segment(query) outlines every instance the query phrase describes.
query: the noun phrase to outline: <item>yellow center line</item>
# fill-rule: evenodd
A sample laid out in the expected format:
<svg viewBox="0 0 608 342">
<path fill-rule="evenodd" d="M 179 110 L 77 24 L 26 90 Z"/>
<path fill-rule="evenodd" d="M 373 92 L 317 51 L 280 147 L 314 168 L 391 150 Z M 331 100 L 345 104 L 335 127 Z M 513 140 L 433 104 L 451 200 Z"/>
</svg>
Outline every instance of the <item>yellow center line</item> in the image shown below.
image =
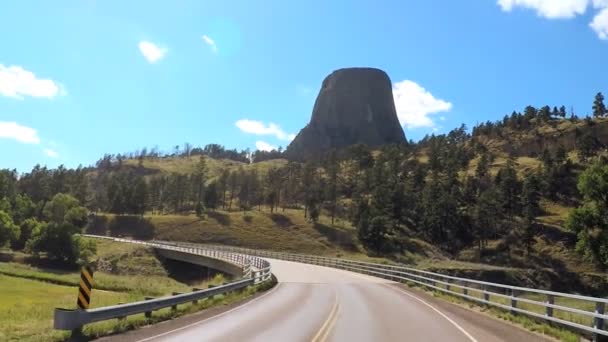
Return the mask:
<svg viewBox="0 0 608 342">
<path fill-rule="evenodd" d="M 324 342 L 328 338 L 329 334 L 336 322 L 338 317 L 339 309 L 338 299 L 336 294 L 333 306 L 327 318 L 324 323 L 316 334 L 312 339 L 311 342 Z"/>
</svg>

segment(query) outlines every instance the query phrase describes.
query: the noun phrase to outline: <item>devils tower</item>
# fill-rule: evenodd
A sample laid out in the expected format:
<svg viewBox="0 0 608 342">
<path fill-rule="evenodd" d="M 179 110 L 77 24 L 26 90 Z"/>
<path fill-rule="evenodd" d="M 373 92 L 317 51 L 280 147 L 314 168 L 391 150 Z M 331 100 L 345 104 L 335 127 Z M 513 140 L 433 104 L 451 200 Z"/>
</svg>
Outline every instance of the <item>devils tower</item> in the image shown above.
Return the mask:
<svg viewBox="0 0 608 342">
<path fill-rule="evenodd" d="M 359 143 L 374 147 L 386 144 L 406 142 L 405 137 L 397 116 L 392 91 L 392 86 L 390 78 L 384 71 L 373 68 L 346 68 L 334 71 L 324 79 L 322 86 L 315 102 L 310 122 L 302 129 L 288 147 L 286 151 L 286 156 L 291 159 L 299 159 L 311 157 L 332 149 L 338 149 Z"/>
</svg>

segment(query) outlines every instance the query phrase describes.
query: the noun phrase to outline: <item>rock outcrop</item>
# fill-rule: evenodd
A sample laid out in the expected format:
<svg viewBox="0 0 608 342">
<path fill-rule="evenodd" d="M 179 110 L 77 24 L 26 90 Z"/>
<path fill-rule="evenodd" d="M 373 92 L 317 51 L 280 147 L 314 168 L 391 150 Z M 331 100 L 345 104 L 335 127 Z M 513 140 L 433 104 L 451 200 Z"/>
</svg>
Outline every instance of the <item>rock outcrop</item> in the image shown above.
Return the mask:
<svg viewBox="0 0 608 342">
<path fill-rule="evenodd" d="M 405 136 L 397 116 L 393 97 L 391 80 L 384 71 L 372 68 L 348 68 L 336 70 L 323 80 L 321 89 L 317 97 L 309 124 L 302 129 L 286 150 L 286 156 L 290 159 L 302 159 L 317 155 L 329 150 L 342 148 L 359 143 L 374 147 L 386 144 L 406 142 Z"/>
</svg>

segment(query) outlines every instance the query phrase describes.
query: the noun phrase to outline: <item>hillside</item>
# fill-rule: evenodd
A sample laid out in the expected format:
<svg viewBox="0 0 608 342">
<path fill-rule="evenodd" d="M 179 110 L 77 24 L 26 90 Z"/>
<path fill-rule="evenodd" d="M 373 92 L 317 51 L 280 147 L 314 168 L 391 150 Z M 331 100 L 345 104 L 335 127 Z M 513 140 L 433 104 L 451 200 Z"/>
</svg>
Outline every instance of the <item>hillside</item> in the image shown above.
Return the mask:
<svg viewBox="0 0 608 342">
<path fill-rule="evenodd" d="M 594 182 L 607 164 L 605 156 L 607 118 L 566 118 L 556 109 L 526 107 L 523 113 L 515 112 L 501 121 L 478 124 L 470 132 L 463 126 L 444 134 L 428 136 L 416 143 L 387 145 L 372 149 L 360 144 L 322 154 L 311 160 L 288 162 L 281 151 L 247 153 L 229 150 L 216 143 L 197 148 L 188 144 L 164 154 L 155 149 L 105 156 L 93 167 L 73 169 L 36 167 L 30 172 L 19 176 L 10 170 L 0 170 L 0 211 L 6 227 L 24 232 L 10 245 L 23 250 L 28 243 L 39 243 L 41 248 L 53 248 L 35 236 L 36 229 L 49 229 L 68 220 L 77 231 L 87 220 L 78 218 L 91 211 L 87 229 L 91 232 L 131 235 L 137 238 L 174 239 L 357 258 L 379 258 L 450 272 L 480 272 L 477 277 L 521 284 L 535 283 L 547 288 L 608 294 L 608 282 L 604 273 L 608 263 L 602 251 L 608 242 L 592 225 L 580 218 L 595 212 L 574 209 L 594 199 L 578 191 L 579 176 L 589 172 L 586 189 L 600 188 L 600 198 L 607 190 Z M 50 206 L 69 204 L 79 215 L 53 216 Z M 82 256 L 68 255 L 72 262 Z M 604 208 L 601 202 L 593 208 Z"/>
<path fill-rule="evenodd" d="M 599 144 L 604 146 L 608 144 L 608 118 L 595 118 L 592 120 L 578 120 L 574 122 L 567 119 L 555 119 L 535 127 L 531 127 L 524 130 L 513 129 L 508 127 L 504 127 L 499 135 L 495 134 L 484 134 L 477 137 L 477 141 L 487 147 L 490 151 L 503 156 L 511 155 L 520 157 L 525 156 L 532 157 L 541 155 L 545 149 L 554 152 L 557 148 L 561 146 L 567 151 L 575 151 L 579 146 L 581 137 L 590 136 L 597 140 Z"/>
<path fill-rule="evenodd" d="M 173 173 L 185 175 L 193 174 L 200 159 L 196 156 L 189 157 L 177 156 L 166 157 L 150 159 L 144 159 L 142 164 L 143 168 L 139 168 L 139 160 L 135 159 L 126 159 L 124 162 L 124 168 L 131 168 L 146 175 L 165 174 L 169 174 Z M 254 170 L 261 174 L 267 173 L 270 168 L 279 168 L 284 166 L 288 163 L 286 159 L 275 159 L 251 164 L 227 159 L 222 159 L 206 158 L 207 171 L 209 176 L 209 181 L 219 177 L 222 171 L 227 170 L 230 172 L 242 169 L 247 171 Z"/>
<path fill-rule="evenodd" d="M 455 252 L 436 246 L 420 228 L 404 226 L 400 234 L 391 238 L 402 247 L 380 254 L 391 259 L 456 274 L 474 272 L 479 277 L 517 283 L 535 284 L 560 289 L 575 287 L 587 292 L 607 291 L 606 280 L 595 265 L 586 260 L 575 249 L 576 235 L 564 228 L 567 215 L 578 203 L 575 186 L 577 177 L 589 162 L 580 160 L 580 136 L 597 135 L 599 144 L 604 145 L 604 136 L 598 133 L 607 129 L 608 119 L 600 118 L 590 122 L 586 120 L 553 119 L 525 130 L 511 129 L 506 125 L 485 134 L 478 131 L 471 135 L 455 130 L 444 136 L 430 137 L 402 152 L 408 161 L 400 167 L 412 170 L 419 167 L 432 171 L 433 144 L 439 144 L 439 149 L 451 149 L 445 145 L 450 136 L 461 135 L 456 146 L 466 155 L 466 165 L 457 173 L 462 185 L 479 173 L 480 163 L 486 163 L 488 177 L 495 178 L 509 165 L 513 167 L 520 182 L 530 175 L 545 172 L 546 164 L 543 154 L 555 154 L 559 145 L 565 152 L 570 166 L 563 185 L 569 187 L 568 191 L 541 198 L 535 220 L 536 224 L 534 241 L 527 249 L 518 244 L 513 245 L 514 235 L 507 232 L 520 224 L 520 219 L 499 224 L 503 233 L 485 238 L 482 257 L 474 244 L 466 243 Z M 305 195 L 290 194 L 286 172 L 292 172 L 285 159 L 276 159 L 250 164 L 230 160 L 205 157 L 207 172 L 206 185 L 218 181 L 222 172 L 248 174 L 253 171 L 260 178 L 261 194 L 248 197 L 249 202 L 242 207 L 238 188 L 235 193 L 231 211 L 223 205 L 200 218 L 194 215 L 194 207 L 179 214 L 169 208 L 161 215 L 145 215 L 145 219 L 154 227 L 154 237 L 162 239 L 175 239 L 328 255 L 346 255 L 357 258 L 366 258 L 370 248 L 362 244 L 357 231 L 352 222 L 353 186 L 360 181 L 361 169 L 347 158 L 341 160 L 337 179 L 340 194 L 334 206 L 326 202 L 321 203 L 321 212 L 316 223 L 305 217 L 307 208 Z M 171 156 L 162 158 L 126 159 L 123 168 L 138 170 L 148 177 L 195 174 L 199 161 L 199 157 Z M 268 203 L 266 186 L 273 188 L 273 179 L 265 178 L 274 173 L 275 177 L 284 178 L 275 196 L 279 196 Z M 331 171 L 323 161 L 316 170 L 327 188 Z M 377 162 L 391 151 L 384 148 L 370 153 Z M 306 165 L 298 163 L 297 172 L 302 172 Z M 338 221 L 332 226 L 330 218 L 333 214 Z M 431 182 L 432 176 L 428 173 L 424 182 Z M 296 192 L 305 191 L 298 182 Z M 596 148 L 593 153 L 598 156 L 603 150 Z M 237 188 L 243 186 L 241 179 Z"/>
</svg>

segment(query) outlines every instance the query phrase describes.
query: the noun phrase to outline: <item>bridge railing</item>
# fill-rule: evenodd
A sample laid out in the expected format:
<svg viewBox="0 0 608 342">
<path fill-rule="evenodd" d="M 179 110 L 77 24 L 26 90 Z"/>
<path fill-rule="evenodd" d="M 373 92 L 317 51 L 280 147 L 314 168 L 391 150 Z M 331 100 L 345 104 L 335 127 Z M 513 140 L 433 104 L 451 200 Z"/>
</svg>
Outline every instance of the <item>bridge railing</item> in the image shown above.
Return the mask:
<svg viewBox="0 0 608 342">
<path fill-rule="evenodd" d="M 206 248 L 240 253 L 250 255 L 324 266 L 346 270 L 378 277 L 394 281 L 414 283 L 434 290 L 505 310 L 515 314 L 522 314 L 573 329 L 577 331 L 595 336 L 608 336 L 608 332 L 604 323 L 608 316 L 604 313 L 608 299 L 604 298 L 527 288 L 446 275 L 399 265 L 374 263 L 311 255 L 277 252 L 225 246 L 206 246 Z M 177 246 L 198 246 L 192 243 L 171 243 Z"/>
<path fill-rule="evenodd" d="M 114 241 L 137 244 L 159 249 L 170 250 L 193 254 L 226 261 L 243 267 L 243 278 L 236 281 L 204 289 L 194 289 L 189 293 L 176 294 L 169 296 L 130 303 L 85 310 L 55 309 L 54 318 L 54 328 L 61 330 L 80 330 L 82 326 L 90 323 L 112 319 L 121 319 L 127 316 L 144 313 L 149 318 L 152 312 L 161 309 L 170 307 L 176 309 L 177 305 L 191 302 L 194 304 L 203 299 L 241 289 L 267 281 L 271 278 L 271 266 L 269 262 L 263 259 L 245 254 L 198 246 L 182 246 L 174 244 L 160 243 L 90 235 L 85 236 L 94 238 L 109 239 Z"/>
</svg>

